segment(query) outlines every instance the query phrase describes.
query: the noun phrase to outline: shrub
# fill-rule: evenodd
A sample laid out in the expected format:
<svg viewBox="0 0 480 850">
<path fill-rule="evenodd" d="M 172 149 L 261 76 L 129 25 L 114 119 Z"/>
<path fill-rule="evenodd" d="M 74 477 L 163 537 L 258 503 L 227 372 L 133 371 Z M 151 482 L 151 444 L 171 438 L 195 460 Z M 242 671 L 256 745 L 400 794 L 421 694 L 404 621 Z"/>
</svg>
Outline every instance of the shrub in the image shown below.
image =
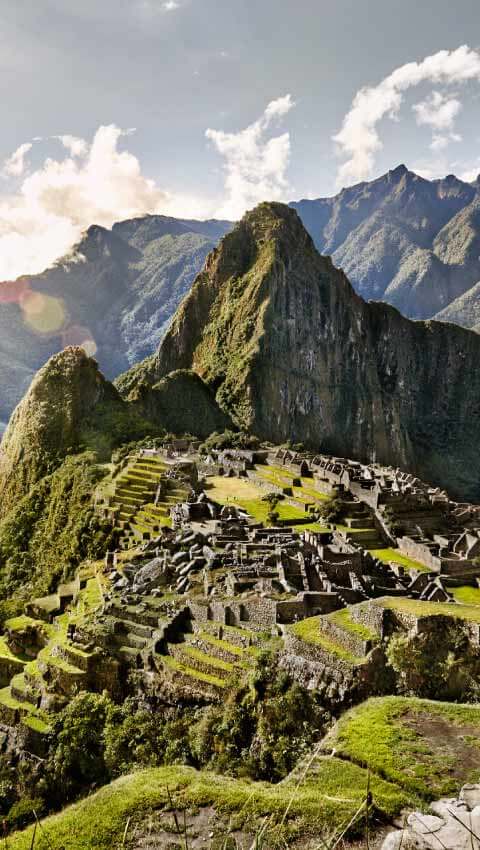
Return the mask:
<svg viewBox="0 0 480 850">
<path fill-rule="evenodd" d="M 208 437 L 200 446 L 200 452 L 206 454 L 213 450 L 222 450 L 231 448 L 242 449 L 256 449 L 260 444 L 260 440 L 255 436 L 247 433 L 243 431 L 235 432 L 227 429 L 222 433 L 215 432 Z"/>
<path fill-rule="evenodd" d="M 475 684 L 478 680 L 480 672 L 480 652 L 472 646 L 464 626 L 450 621 L 439 615 L 425 632 L 417 634 L 397 634 L 392 637 L 387 648 L 387 656 L 390 664 L 396 673 L 399 691 L 408 694 L 437 699 L 456 700 L 468 698 L 475 692 Z"/>
</svg>

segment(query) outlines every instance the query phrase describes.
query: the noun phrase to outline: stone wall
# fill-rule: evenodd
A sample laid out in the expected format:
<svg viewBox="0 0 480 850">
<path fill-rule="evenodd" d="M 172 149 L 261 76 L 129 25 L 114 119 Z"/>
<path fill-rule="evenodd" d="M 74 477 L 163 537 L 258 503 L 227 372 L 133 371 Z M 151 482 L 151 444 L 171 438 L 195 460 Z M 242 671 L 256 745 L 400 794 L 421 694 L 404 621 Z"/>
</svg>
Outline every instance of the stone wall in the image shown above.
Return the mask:
<svg viewBox="0 0 480 850">
<path fill-rule="evenodd" d="M 398 547 L 401 553 L 424 564 L 430 569 L 435 572 L 440 572 L 442 564 L 441 560 L 438 556 L 431 553 L 427 545 L 421 541 L 415 541 L 412 537 L 405 536 L 397 539 Z"/>
</svg>

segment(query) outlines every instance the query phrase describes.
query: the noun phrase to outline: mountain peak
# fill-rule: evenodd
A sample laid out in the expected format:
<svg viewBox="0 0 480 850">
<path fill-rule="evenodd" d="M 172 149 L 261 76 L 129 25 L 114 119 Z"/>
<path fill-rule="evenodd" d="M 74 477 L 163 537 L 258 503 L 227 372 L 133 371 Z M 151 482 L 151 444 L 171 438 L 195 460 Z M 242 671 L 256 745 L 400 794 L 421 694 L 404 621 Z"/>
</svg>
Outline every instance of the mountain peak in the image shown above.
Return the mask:
<svg viewBox="0 0 480 850">
<path fill-rule="evenodd" d="M 113 405 L 115 409 L 120 407 L 123 403 L 114 387 L 107 382 L 99 370 L 97 362 L 86 354 L 83 348 L 76 346 L 69 346 L 49 359 L 35 376 L 25 396 L 13 413 L 0 445 L 0 478 L 3 494 L 2 511 L 6 510 L 15 500 L 22 497 L 36 481 L 53 470 L 65 455 L 78 449 L 83 428 L 99 405 Z"/>
<path fill-rule="evenodd" d="M 413 173 L 408 170 L 405 164 L 399 164 L 396 168 L 389 170 L 388 175 L 394 179 L 400 179 L 406 174 Z"/>
</svg>

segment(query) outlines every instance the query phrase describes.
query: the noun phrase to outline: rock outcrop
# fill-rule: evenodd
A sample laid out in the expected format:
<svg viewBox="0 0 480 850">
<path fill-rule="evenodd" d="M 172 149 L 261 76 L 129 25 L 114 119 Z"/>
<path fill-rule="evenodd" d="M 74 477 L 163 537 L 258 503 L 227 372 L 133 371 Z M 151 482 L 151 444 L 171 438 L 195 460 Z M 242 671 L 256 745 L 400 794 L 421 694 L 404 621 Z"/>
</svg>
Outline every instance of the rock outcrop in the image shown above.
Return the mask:
<svg viewBox="0 0 480 850">
<path fill-rule="evenodd" d="M 464 785 L 458 799 L 447 798 L 436 801 L 430 805 L 431 813 L 411 812 L 406 819 L 405 828 L 389 834 L 382 845 L 382 850 L 439 850 L 476 850 L 480 845 L 480 785 Z"/>
<path fill-rule="evenodd" d="M 267 203 L 247 214 L 211 255 L 176 314 L 157 354 L 135 370 L 133 379 L 153 385 L 176 369 L 192 369 L 210 386 L 223 410 L 240 426 L 277 443 L 290 439 L 333 454 L 401 466 L 449 489 L 455 495 L 474 499 L 480 496 L 480 460 L 476 447 L 480 434 L 480 339 L 477 334 L 446 323 L 409 321 L 395 309 L 383 303 L 365 303 L 354 291 L 345 275 L 329 258 L 320 256 L 295 211 L 282 204 Z M 130 386 L 127 374 L 123 386 Z"/>
</svg>

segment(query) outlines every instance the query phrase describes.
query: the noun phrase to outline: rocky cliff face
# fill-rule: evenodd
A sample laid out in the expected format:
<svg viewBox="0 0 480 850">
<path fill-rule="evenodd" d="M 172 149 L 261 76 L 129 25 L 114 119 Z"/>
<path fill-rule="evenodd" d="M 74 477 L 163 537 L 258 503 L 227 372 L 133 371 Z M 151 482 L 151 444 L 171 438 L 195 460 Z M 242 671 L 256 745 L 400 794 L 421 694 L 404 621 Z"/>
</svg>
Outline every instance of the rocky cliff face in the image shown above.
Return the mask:
<svg viewBox="0 0 480 850">
<path fill-rule="evenodd" d="M 205 267 L 176 314 L 156 356 L 135 371 L 135 377 L 152 385 L 175 369 L 193 369 L 211 386 L 220 405 L 240 425 L 271 441 L 297 440 L 330 453 L 389 463 L 417 471 L 424 478 L 448 487 L 458 496 L 480 497 L 480 461 L 476 447 L 480 433 L 480 339 L 475 333 L 444 323 L 409 321 L 387 304 L 363 302 L 342 272 L 329 259 L 319 255 L 296 213 L 282 204 L 263 204 L 247 215 L 208 258 Z"/>
</svg>

